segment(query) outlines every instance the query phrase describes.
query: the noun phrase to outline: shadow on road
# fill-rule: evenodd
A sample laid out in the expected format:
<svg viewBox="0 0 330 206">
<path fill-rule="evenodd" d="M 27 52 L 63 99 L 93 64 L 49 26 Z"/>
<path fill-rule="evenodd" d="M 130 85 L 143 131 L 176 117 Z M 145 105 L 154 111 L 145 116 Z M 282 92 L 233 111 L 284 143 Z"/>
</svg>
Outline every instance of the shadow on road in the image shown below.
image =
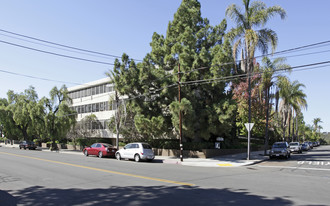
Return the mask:
<svg viewBox="0 0 330 206">
<path fill-rule="evenodd" d="M 14 197 L 8 193 L 4 191 L 1 191 L 0 189 L 0 205 L 3 206 L 16 206 L 17 204 L 17 198 Z"/>
<path fill-rule="evenodd" d="M 0 205 L 13 205 L 20 204 L 28 206 L 44 206 L 59 205 L 63 206 L 70 205 L 208 205 L 208 206 L 223 205 L 292 205 L 292 202 L 281 197 L 271 199 L 261 196 L 253 195 L 243 190 L 233 191 L 227 188 L 225 189 L 207 189 L 196 187 L 172 186 L 141 186 L 119 187 L 112 187 L 105 189 L 52 189 L 39 186 L 33 186 L 35 187 L 26 188 L 16 191 L 0 191 Z"/>
</svg>

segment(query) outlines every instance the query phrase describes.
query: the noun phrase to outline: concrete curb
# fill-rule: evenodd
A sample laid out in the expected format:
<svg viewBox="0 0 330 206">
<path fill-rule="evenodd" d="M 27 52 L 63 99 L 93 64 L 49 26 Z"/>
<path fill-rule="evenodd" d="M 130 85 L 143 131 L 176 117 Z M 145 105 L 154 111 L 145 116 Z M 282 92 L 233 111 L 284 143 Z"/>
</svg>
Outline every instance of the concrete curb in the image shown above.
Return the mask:
<svg viewBox="0 0 330 206">
<path fill-rule="evenodd" d="M 269 156 L 264 156 L 260 154 L 260 151 L 259 154 L 254 154 L 254 155 L 251 160 L 245 160 L 244 157 L 245 154 L 238 154 L 231 156 L 224 156 L 212 158 L 205 159 L 195 158 L 184 158 L 182 163 L 179 158 L 176 157 L 158 156 L 155 157 L 155 160 L 162 161 L 162 163 L 167 164 L 187 166 L 202 167 L 236 167 L 247 166 L 257 164 L 267 160 Z M 82 151 L 78 151 L 64 150 L 61 149 L 56 151 L 53 151 L 49 150 L 51 149 L 38 147 L 37 150 L 39 150 L 45 152 L 50 152 L 61 153 L 65 154 L 84 155 Z M 0 144 L 0 147 L 18 148 L 18 145 L 8 145 Z"/>
</svg>

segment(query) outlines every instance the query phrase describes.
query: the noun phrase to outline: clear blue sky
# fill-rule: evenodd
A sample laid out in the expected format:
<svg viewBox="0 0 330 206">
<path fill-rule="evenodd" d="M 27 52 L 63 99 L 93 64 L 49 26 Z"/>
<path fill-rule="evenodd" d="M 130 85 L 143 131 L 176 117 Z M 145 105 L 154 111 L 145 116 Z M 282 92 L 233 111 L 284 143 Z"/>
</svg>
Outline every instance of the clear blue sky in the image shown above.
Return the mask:
<svg viewBox="0 0 330 206">
<path fill-rule="evenodd" d="M 31 0 L 27 1 L 13 0 L 2 0 L 0 10 L 0 29 L 66 45 L 121 56 L 125 51 L 131 58 L 142 59 L 150 50 L 150 43 L 153 32 L 165 35 L 168 22 L 173 20 L 173 16 L 180 4 L 181 0 L 69 0 Z M 39 97 L 47 96 L 52 87 L 56 86 L 60 87 L 63 83 L 30 78 L 6 73 L 6 71 L 65 82 L 68 87 L 96 80 L 105 77 L 105 73 L 113 66 L 75 60 L 41 53 L 5 44 L 0 42 L 0 98 L 7 98 L 6 93 L 10 89 L 18 93 L 22 92 L 31 85 L 35 87 Z M 277 17 L 270 21 L 266 26 L 277 32 L 279 39 L 278 51 L 330 40 L 330 29 L 329 25 L 330 17 L 330 1 L 322 0 L 264 0 L 267 5 L 280 5 L 287 11 L 288 17 L 283 21 Z M 307 86 L 304 90 L 307 95 L 308 108 L 304 113 L 306 123 L 311 124 L 314 118 L 319 117 L 322 121 L 323 131 L 330 131 L 330 99 L 329 90 L 330 65 L 326 63 L 325 67 L 315 68 L 292 72 L 289 77 L 292 81 L 297 80 Z M 326 61 L 330 61 L 330 44 L 326 44 L 320 47 L 293 53 L 283 54 L 291 66 L 296 66 Z M 212 26 L 220 23 L 225 16 L 225 9 L 232 3 L 241 5 L 242 0 L 200 0 L 202 7 L 202 16 L 209 19 Z M 112 63 L 115 59 L 80 54 L 23 41 L 0 31 L 0 40 L 61 54 Z M 232 22 L 228 20 L 229 25 L 228 29 L 232 27 Z"/>
</svg>

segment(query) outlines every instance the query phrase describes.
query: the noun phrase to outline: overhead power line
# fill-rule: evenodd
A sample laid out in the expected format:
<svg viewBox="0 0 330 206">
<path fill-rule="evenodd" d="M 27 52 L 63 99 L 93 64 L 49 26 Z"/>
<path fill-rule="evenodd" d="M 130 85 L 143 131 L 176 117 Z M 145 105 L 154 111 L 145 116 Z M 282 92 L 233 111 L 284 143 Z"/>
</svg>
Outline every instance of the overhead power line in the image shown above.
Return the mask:
<svg viewBox="0 0 330 206">
<path fill-rule="evenodd" d="M 272 55 L 276 55 L 284 53 L 288 53 L 294 51 L 305 49 L 310 48 L 308 47 L 312 47 L 319 46 L 325 44 L 329 44 L 330 42 L 330 40 L 326 40 L 328 41 L 324 41 L 316 43 L 305 45 L 298 47 L 293 48 L 280 51 L 276 52 L 275 52 L 272 54 L 262 55 L 255 58 L 262 57 Z"/>
<path fill-rule="evenodd" d="M 35 79 L 40 80 L 54 82 L 68 84 L 73 84 L 80 85 L 79 83 L 69 82 L 57 80 L 50 79 L 46 78 L 38 77 L 30 75 L 23 74 L 14 72 L 12 72 L 5 70 L 0 69 L 0 72 L 14 75 L 19 76 Z"/>
<path fill-rule="evenodd" d="M 24 46 L 22 45 L 16 44 L 9 42 L 1 40 L 0 41 L 0 42 L 6 44 L 14 46 L 31 50 L 39 52 L 53 55 L 68 58 L 78 60 L 90 62 L 94 63 L 110 65 L 115 65 L 112 63 L 98 61 L 82 58 L 66 55 L 56 53 L 42 50 L 33 48 L 31 47 Z"/>
<path fill-rule="evenodd" d="M 180 83 L 182 84 L 194 84 L 210 82 L 221 80 L 224 81 L 228 81 L 233 80 L 239 78 L 247 78 L 248 76 L 248 74 L 238 74 L 240 75 L 235 75 L 224 77 L 215 78 L 211 79 L 202 80 L 198 80 L 183 82 Z M 322 65 L 326 64 L 330 64 L 330 61 L 323 61 L 325 62 L 320 62 L 309 64 L 302 65 L 286 68 L 280 69 L 275 72 L 282 72 L 286 70 L 293 69 L 291 70 L 302 68 L 309 67 Z M 264 72 L 257 72 L 259 73 L 254 73 L 250 75 L 258 74 L 262 74 Z"/>
<path fill-rule="evenodd" d="M 121 60 L 121 57 L 117 55 L 114 55 L 101 52 L 84 49 L 79 48 L 62 44 L 57 43 L 33 37 L 21 34 L 20 34 L 13 32 L 1 29 L 0 30 L 0 31 L 6 33 L 22 37 L 45 43 L 54 45 L 58 46 L 75 50 L 89 53 L 96 54 L 109 57 L 116 58 L 120 58 Z M 134 59 L 133 60 L 137 61 L 141 61 L 143 60 Z"/>
<path fill-rule="evenodd" d="M 71 52 L 84 55 L 93 56 L 93 57 L 109 59 L 109 57 L 97 55 L 96 54 L 92 54 L 84 52 L 76 51 L 71 49 L 63 48 L 56 46 L 49 45 L 42 43 L 37 42 L 24 39 L 17 37 L 12 36 L 5 34 L 0 33 L 0 35 L 11 38 L 22 41 L 28 42 L 30 43 L 39 45 L 44 46 L 50 48 L 56 49 L 64 51 Z"/>
<path fill-rule="evenodd" d="M 284 50 L 277 52 L 276 52 L 273 54 L 268 54 L 255 57 L 253 58 L 259 58 L 268 56 L 273 55 L 277 55 L 283 53 L 288 53 L 293 52 L 299 50 L 306 49 L 310 47 L 313 47 L 322 45 L 326 44 L 330 44 L 330 40 L 326 41 L 325 41 L 307 45 L 302 46 Z M 330 50 L 322 50 L 324 51 L 308 52 L 310 53 L 299 54 L 288 56 L 283 56 L 286 58 L 302 56 L 317 54 L 323 53 L 330 52 Z M 213 66 L 220 67 L 228 65 L 232 65 L 236 63 L 239 63 L 243 60 L 236 60 L 236 61 L 213 65 Z M 201 67 L 190 71 L 182 73 L 183 75 L 191 73 L 195 71 L 207 69 L 212 68 L 210 67 Z M 178 74 L 174 74 L 172 75 L 176 75 Z"/>
</svg>

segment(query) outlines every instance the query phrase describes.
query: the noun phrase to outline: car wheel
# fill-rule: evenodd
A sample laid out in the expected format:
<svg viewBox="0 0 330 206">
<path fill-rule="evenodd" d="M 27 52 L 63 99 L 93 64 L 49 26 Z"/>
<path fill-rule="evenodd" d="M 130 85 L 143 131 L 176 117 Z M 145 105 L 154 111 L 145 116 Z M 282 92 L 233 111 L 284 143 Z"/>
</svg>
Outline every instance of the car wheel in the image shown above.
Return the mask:
<svg viewBox="0 0 330 206">
<path fill-rule="evenodd" d="M 121 160 L 121 156 L 120 153 L 116 153 L 116 155 L 115 155 L 117 160 Z"/>
<path fill-rule="evenodd" d="M 89 156 L 87 149 L 86 151 L 85 149 L 84 154 L 86 157 Z"/>
<path fill-rule="evenodd" d="M 26 147 L 24 147 L 24 150 L 26 150 Z"/>
<path fill-rule="evenodd" d="M 22 149 L 22 147 L 19 147 L 19 149 Z"/>
<path fill-rule="evenodd" d="M 134 159 L 137 163 L 138 162 L 140 161 L 140 157 L 137 153 L 134 157 Z"/>
<path fill-rule="evenodd" d="M 98 157 L 101 158 L 103 157 L 103 153 L 101 151 L 98 153 Z"/>
</svg>

